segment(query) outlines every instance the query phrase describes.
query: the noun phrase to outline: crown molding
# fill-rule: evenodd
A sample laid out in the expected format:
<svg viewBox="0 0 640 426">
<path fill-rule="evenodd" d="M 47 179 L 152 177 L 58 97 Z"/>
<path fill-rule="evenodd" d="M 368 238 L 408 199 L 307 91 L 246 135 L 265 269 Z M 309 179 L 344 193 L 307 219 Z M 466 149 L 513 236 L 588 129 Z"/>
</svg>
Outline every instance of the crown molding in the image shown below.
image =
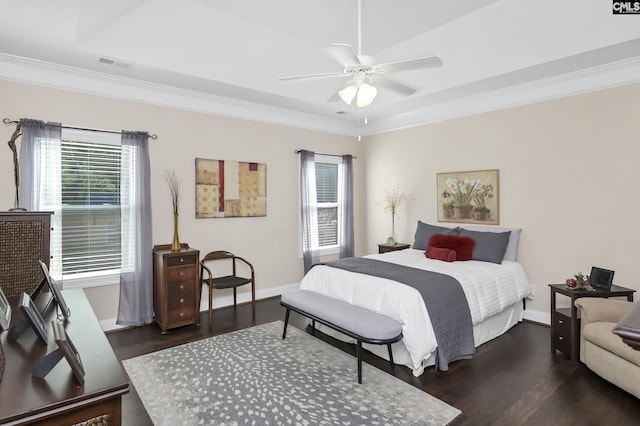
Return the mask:
<svg viewBox="0 0 640 426">
<path fill-rule="evenodd" d="M 640 57 L 559 75 L 530 82 L 468 96 L 463 96 L 441 102 L 434 102 L 427 106 L 406 113 L 390 114 L 370 120 L 368 124 L 360 128 L 354 121 L 323 116 L 290 109 L 260 104 L 118 76 L 0 53 L 0 79 L 168 107 L 234 118 L 355 137 L 360 133 L 363 137 L 476 114 L 636 83 L 640 82 Z"/>
<path fill-rule="evenodd" d="M 640 82 L 640 57 L 629 59 L 600 66 L 567 73 L 505 88 L 493 90 L 470 96 L 460 97 L 447 101 L 434 103 L 426 107 L 402 114 L 390 115 L 370 121 L 369 125 L 363 129 L 362 136 L 369 136 L 412 127 L 503 109 L 602 90 L 610 88 L 628 85 Z"/>
<path fill-rule="evenodd" d="M 290 109 L 260 104 L 189 90 L 68 66 L 0 53 L 0 79 L 113 98 L 227 117 L 343 135 L 357 136 L 357 130 L 354 124 L 343 119 L 333 119 Z"/>
</svg>

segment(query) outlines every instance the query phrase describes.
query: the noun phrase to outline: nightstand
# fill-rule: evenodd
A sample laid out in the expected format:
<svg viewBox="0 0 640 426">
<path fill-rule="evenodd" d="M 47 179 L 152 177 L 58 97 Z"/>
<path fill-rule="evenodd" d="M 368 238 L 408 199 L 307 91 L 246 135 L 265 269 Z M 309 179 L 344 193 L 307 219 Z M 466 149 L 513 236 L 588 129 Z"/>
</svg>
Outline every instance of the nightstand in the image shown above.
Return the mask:
<svg viewBox="0 0 640 426">
<path fill-rule="evenodd" d="M 399 250 L 403 250 L 409 248 L 411 244 L 401 243 L 397 243 L 394 245 L 389 245 L 385 243 L 381 244 L 378 244 L 379 252 L 379 254 L 395 251 Z"/>
<path fill-rule="evenodd" d="M 153 272 L 155 322 L 161 330 L 162 334 L 166 334 L 168 329 L 191 324 L 199 324 L 200 314 L 200 308 L 199 251 L 182 244 L 182 250 L 174 252 L 170 249 L 171 245 L 162 245 L 153 247 Z"/>
<path fill-rule="evenodd" d="M 570 289 L 564 284 L 549 284 L 551 300 L 551 349 L 553 353 L 556 349 L 563 352 L 571 358 L 572 362 L 579 362 L 580 320 L 578 311 L 574 304 L 575 300 L 582 297 L 596 297 L 600 298 L 621 297 L 626 297 L 628 301 L 633 301 L 633 294 L 636 290 L 614 285 L 608 290 L 597 288 L 593 291 L 589 291 L 582 289 Z M 566 308 L 556 308 L 556 298 L 557 294 L 561 294 L 570 298 L 570 307 Z"/>
</svg>

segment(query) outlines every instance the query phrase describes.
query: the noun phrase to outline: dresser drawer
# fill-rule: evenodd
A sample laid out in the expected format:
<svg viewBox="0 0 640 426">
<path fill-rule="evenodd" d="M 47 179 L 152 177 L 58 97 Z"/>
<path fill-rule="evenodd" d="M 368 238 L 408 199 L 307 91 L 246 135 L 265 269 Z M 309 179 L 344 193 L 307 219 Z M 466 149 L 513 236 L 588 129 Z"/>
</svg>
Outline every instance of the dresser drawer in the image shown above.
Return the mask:
<svg viewBox="0 0 640 426">
<path fill-rule="evenodd" d="M 571 318 L 558 312 L 553 315 L 552 321 L 552 325 L 554 333 L 554 347 L 566 354 L 571 354 Z"/>
<path fill-rule="evenodd" d="M 191 281 L 196 278 L 197 270 L 194 266 L 182 266 L 178 267 L 167 268 L 167 281 L 172 282 L 188 280 Z"/>
<path fill-rule="evenodd" d="M 171 268 L 172 267 L 184 265 L 191 265 L 196 263 L 196 255 L 186 254 L 185 255 L 168 257 L 167 262 L 167 267 Z"/>
<path fill-rule="evenodd" d="M 196 283 L 190 281 L 186 282 L 178 281 L 167 282 L 167 301 L 169 306 L 172 306 L 171 301 L 175 299 L 182 298 L 194 299 L 196 294 Z"/>
<path fill-rule="evenodd" d="M 173 308 L 169 307 L 168 316 L 168 321 L 171 323 L 178 323 L 185 322 L 192 323 L 197 322 L 197 313 L 193 303 L 189 306 L 182 306 L 178 308 Z"/>
</svg>

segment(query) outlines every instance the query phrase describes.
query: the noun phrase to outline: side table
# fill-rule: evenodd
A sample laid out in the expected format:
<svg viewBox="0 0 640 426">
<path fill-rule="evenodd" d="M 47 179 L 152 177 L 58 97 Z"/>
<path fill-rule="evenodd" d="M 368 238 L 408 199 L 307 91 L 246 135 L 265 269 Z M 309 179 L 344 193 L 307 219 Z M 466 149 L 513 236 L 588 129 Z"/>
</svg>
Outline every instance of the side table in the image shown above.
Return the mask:
<svg viewBox="0 0 640 426">
<path fill-rule="evenodd" d="M 600 298 L 621 297 L 626 297 L 628 301 L 633 301 L 633 294 L 636 290 L 614 285 L 608 290 L 597 288 L 593 291 L 589 291 L 582 289 L 573 289 L 569 288 L 564 284 L 549 284 L 551 301 L 551 351 L 560 350 L 569 356 L 573 362 L 579 362 L 580 320 L 578 311 L 574 304 L 575 300 L 582 297 L 596 297 Z M 556 308 L 556 298 L 557 294 L 561 294 L 570 298 L 570 308 Z"/>
<path fill-rule="evenodd" d="M 409 248 L 411 244 L 403 243 L 397 243 L 394 245 L 389 245 L 385 243 L 381 244 L 378 244 L 379 252 L 379 254 L 395 251 L 399 250 L 403 250 Z"/>
</svg>

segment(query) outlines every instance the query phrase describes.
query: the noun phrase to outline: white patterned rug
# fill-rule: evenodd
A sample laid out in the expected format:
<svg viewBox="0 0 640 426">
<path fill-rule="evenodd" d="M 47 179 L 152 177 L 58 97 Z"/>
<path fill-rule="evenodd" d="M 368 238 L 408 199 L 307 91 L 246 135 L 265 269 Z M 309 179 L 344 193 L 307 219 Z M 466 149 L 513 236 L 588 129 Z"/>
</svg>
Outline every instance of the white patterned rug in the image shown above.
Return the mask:
<svg viewBox="0 0 640 426">
<path fill-rule="evenodd" d="M 292 326 L 288 327 L 286 340 L 282 340 L 283 321 L 271 323 L 213 337 L 123 361 L 124 367 L 155 425 L 201 425 L 205 424 L 226 425 L 273 425 L 286 424 L 309 425 L 447 425 L 460 414 L 459 410 L 370 365 L 363 363 L 363 384 L 357 384 L 357 364 L 355 358 Z"/>
</svg>

